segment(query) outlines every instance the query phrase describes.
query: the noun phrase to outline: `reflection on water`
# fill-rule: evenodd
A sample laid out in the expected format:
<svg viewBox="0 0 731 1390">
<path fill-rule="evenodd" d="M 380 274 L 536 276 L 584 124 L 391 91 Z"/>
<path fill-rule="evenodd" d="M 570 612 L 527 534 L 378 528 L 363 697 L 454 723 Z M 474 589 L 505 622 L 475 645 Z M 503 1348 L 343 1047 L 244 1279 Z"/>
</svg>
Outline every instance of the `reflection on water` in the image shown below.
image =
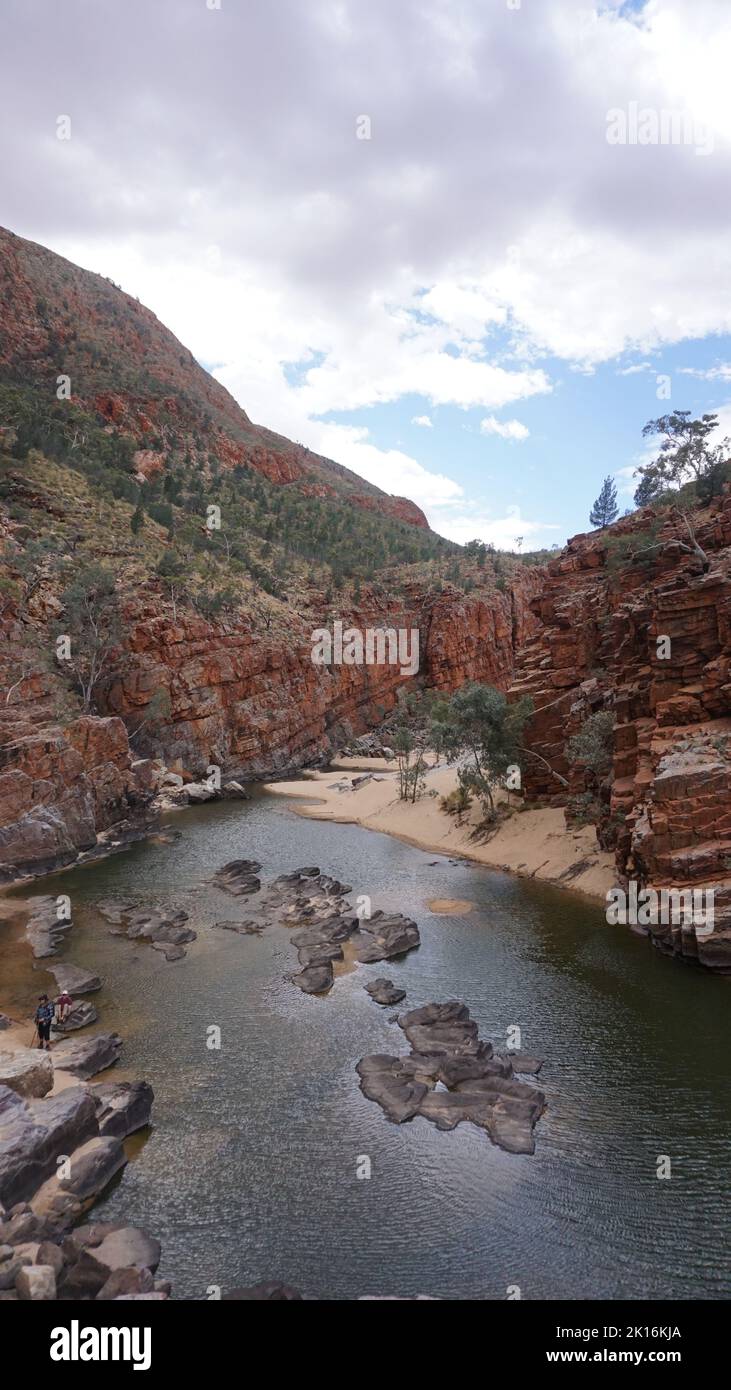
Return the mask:
<svg viewBox="0 0 731 1390">
<path fill-rule="evenodd" d="M 102 1025 L 125 1037 L 124 1075 L 148 1077 L 156 1092 L 153 1130 L 118 1184 L 94 1209 L 99 1216 L 140 1222 L 163 1240 L 160 1276 L 172 1279 L 177 1297 L 205 1297 L 209 1286 L 233 1287 L 265 1278 L 281 1278 L 315 1295 L 334 1298 L 374 1292 L 500 1299 L 517 1283 L 524 1298 L 721 1298 L 729 1295 L 727 1005 L 730 982 L 664 959 L 621 928 L 607 928 L 600 908 L 543 885 L 441 859 L 355 826 L 311 822 L 295 816 L 279 797 L 202 807 L 173 819 L 184 835 L 176 843 L 139 845 L 124 855 L 43 881 L 31 891 L 70 893 L 75 913 L 63 957 L 100 972 L 106 985 L 95 997 Z M 360 1093 L 353 1066 L 364 1053 L 406 1051 L 402 1033 L 362 987 L 381 973 L 408 990 L 403 1008 L 456 997 L 468 1003 L 484 1037 L 503 1044 L 507 1027 L 521 1025 L 523 1048 L 547 1059 L 541 1078 L 549 1103 L 532 1157 L 503 1154 L 472 1126 L 443 1134 L 421 1119 L 397 1128 Z M 218 892 L 208 881 L 215 867 L 235 857 L 257 857 L 268 875 L 314 863 L 372 897 L 374 907 L 407 912 L 419 921 L 423 945 L 401 962 L 341 970 L 327 999 L 305 997 L 284 978 L 297 967 L 289 930 L 279 926 L 251 938 L 212 928 L 214 921 L 246 916 L 245 902 Z M 199 935 L 184 961 L 170 964 L 142 943 L 112 937 L 93 904 L 110 895 L 185 907 Z M 2 1002 L 26 1009 L 49 977 L 33 973 L 15 923 L 1 921 Z M 434 916 L 425 905 L 432 899 L 461 899 L 472 905 L 468 914 Z M 673 1160 L 670 1182 L 654 1176 L 661 1153 Z M 372 1179 L 356 1178 L 357 1159 L 371 1157 Z M 206 1046 L 212 1026 L 221 1029 L 220 1051 Z"/>
</svg>

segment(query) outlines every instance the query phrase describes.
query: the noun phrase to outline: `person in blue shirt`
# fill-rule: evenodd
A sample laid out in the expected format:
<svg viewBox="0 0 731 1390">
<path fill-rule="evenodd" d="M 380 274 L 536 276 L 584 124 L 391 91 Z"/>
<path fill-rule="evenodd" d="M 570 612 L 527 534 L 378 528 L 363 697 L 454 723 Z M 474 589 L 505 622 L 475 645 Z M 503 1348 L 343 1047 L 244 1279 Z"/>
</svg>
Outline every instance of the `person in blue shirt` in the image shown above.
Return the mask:
<svg viewBox="0 0 731 1390">
<path fill-rule="evenodd" d="M 39 1040 L 38 1046 L 43 1050 L 50 1050 L 50 1030 L 54 1019 L 55 1007 L 46 994 L 42 994 L 39 998 L 39 1002 L 34 1017 L 37 1028 Z"/>
</svg>

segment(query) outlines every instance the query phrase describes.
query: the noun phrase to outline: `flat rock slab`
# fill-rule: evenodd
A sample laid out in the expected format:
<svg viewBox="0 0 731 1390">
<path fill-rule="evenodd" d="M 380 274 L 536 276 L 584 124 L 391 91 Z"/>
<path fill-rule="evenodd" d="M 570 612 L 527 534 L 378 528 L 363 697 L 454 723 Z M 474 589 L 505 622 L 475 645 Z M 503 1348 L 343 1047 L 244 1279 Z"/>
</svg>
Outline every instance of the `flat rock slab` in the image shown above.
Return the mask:
<svg viewBox="0 0 731 1390">
<path fill-rule="evenodd" d="M 122 1039 L 117 1033 L 101 1033 L 90 1036 L 61 1042 L 55 1047 L 50 1055 L 55 1069 L 64 1071 L 85 1080 L 114 1064 L 119 1058 L 122 1047 Z"/>
<path fill-rule="evenodd" d="M 171 962 L 184 958 L 187 954 L 183 946 L 179 945 L 169 944 L 162 942 L 154 941 L 151 943 L 153 949 L 163 954 L 166 961 Z"/>
<path fill-rule="evenodd" d="M 511 1052 L 506 1055 L 506 1059 L 515 1073 L 527 1075 L 537 1075 L 540 1071 L 543 1065 L 543 1060 L 533 1057 L 528 1054 L 520 1052 Z"/>
<path fill-rule="evenodd" d="M 22 1048 L 15 1051 L 0 1051 L 0 1085 L 8 1087 L 23 1097 L 38 1098 L 46 1095 L 53 1085 L 53 1064 L 49 1053 L 40 1049 Z"/>
<path fill-rule="evenodd" d="M 81 967 L 72 964 L 62 963 L 46 967 L 54 976 L 60 991 L 66 991 L 73 995 L 94 992 L 101 988 L 102 982 L 99 976 Z"/>
<path fill-rule="evenodd" d="M 389 1119 L 396 1123 L 401 1123 L 412 1118 L 420 1112 L 420 1107 L 428 1093 L 428 1085 L 415 1079 L 401 1064 L 401 1059 L 388 1055 L 377 1054 L 363 1058 L 357 1065 L 356 1069 L 361 1079 L 361 1089 L 368 1098 L 380 1104 Z"/>
<path fill-rule="evenodd" d="M 184 924 L 188 921 L 188 915 L 183 909 L 172 913 L 154 910 L 136 910 L 124 919 L 122 927 L 115 930 L 115 934 L 124 934 L 131 939 L 142 939 L 180 944 L 196 939 L 196 932 Z"/>
<path fill-rule="evenodd" d="M 57 1171 L 58 1154 L 69 1154 L 98 1132 L 94 1103 L 83 1087 L 68 1087 L 56 1095 L 38 1099 L 26 1100 L 6 1087 L 0 1086 L 0 1204 L 9 1211 L 16 1203 L 29 1200 L 44 1182 Z M 0 1244 L 9 1232 L 19 1239 L 32 1239 L 35 1234 L 31 1224 L 27 1230 L 19 1232 L 7 1221 L 0 1230 Z"/>
<path fill-rule="evenodd" d="M 545 1094 L 528 1083 L 515 1079 L 513 1063 L 517 1055 L 522 1066 L 534 1060 L 515 1053 L 513 1057 L 494 1057 L 491 1045 L 479 1039 L 477 1027 L 465 1005 L 456 1000 L 441 1004 L 432 1003 L 399 1017 L 398 1022 L 412 1046 L 411 1053 L 402 1057 L 380 1054 L 363 1058 L 356 1067 L 364 1095 L 380 1104 L 389 1119 L 400 1124 L 419 1115 L 446 1132 L 467 1121 L 484 1130 L 495 1144 L 513 1154 L 532 1154 L 535 1148 L 533 1129 L 545 1108 Z"/>
<path fill-rule="evenodd" d="M 121 1139 L 150 1123 L 154 1095 L 152 1087 L 145 1081 L 91 1083 L 89 1090 L 97 1108 L 97 1119 L 100 1134 Z"/>
<path fill-rule="evenodd" d="M 340 961 L 344 959 L 342 946 L 337 942 L 323 942 L 319 945 L 301 946 L 298 950 L 298 957 L 301 965 L 306 968 L 312 966 L 324 966 L 336 960 Z"/>
<path fill-rule="evenodd" d="M 236 896 L 255 894 L 260 891 L 261 882 L 258 876 L 262 866 L 258 861 L 242 859 L 231 861 L 219 869 L 214 876 L 213 881 L 218 887 Z"/>
<path fill-rule="evenodd" d="M 383 1006 L 395 1005 L 403 1000 L 406 996 L 406 991 L 398 988 L 389 980 L 385 978 L 379 978 L 363 987 L 375 1002 Z"/>
<path fill-rule="evenodd" d="M 400 956 L 420 945 L 419 930 L 415 922 L 399 914 L 387 915 L 377 912 L 369 919 L 360 920 L 359 929 L 354 938 L 357 959 L 362 963 L 371 963 Z"/>
<path fill-rule="evenodd" d="M 101 899 L 94 904 L 96 910 L 110 925 L 113 934 L 126 934 L 126 926 L 123 925 L 128 917 L 138 909 L 137 903 L 127 899 Z"/>
<path fill-rule="evenodd" d="M 242 922 L 228 921 L 220 921 L 213 924 L 214 928 L 229 931 L 243 935 L 259 935 L 265 930 L 266 922 L 258 922 L 249 919 Z"/>
<path fill-rule="evenodd" d="M 76 1000 L 70 1007 L 63 1021 L 57 1018 L 53 1025 L 52 1031 L 57 1034 L 66 1035 L 92 1024 L 98 1020 L 97 1009 L 87 1000 Z"/>
</svg>

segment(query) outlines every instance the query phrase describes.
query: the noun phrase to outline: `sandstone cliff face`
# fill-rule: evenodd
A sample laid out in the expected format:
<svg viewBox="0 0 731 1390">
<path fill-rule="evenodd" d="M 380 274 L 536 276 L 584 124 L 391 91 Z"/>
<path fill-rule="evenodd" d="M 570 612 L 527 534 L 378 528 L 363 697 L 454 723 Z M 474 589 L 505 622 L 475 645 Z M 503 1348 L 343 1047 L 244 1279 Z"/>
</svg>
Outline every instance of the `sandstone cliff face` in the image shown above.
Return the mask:
<svg viewBox="0 0 731 1390">
<path fill-rule="evenodd" d="M 429 523 L 422 509 L 410 499 L 398 496 L 376 497 L 369 495 L 354 493 L 350 497 L 350 503 L 360 509 L 387 515 L 396 520 L 424 529 L 429 529 Z"/>
<path fill-rule="evenodd" d="M 727 496 L 699 516 L 695 532 L 711 563 L 707 572 L 679 545 L 670 521 L 659 534 L 660 548 L 637 554 L 653 537 L 644 534 L 652 520 L 643 512 L 611 528 L 612 543 L 600 533 L 573 538 L 564 554 L 548 565 L 544 585 L 531 606 L 542 624 L 520 651 L 512 694 L 531 694 L 536 710 L 525 739 L 579 793 L 585 784 L 582 769 L 567 762 L 566 743 L 590 712 L 607 706 L 615 712 L 614 755 L 610 805 L 600 832 L 615 841 L 618 880 L 669 889 L 714 888 L 715 924 L 712 933 L 676 924 L 651 926 L 652 936 L 663 949 L 716 968 L 731 969 L 731 497 Z M 566 800 L 560 785 L 537 759 L 527 772 L 527 794 Z M 624 535 L 638 558 L 613 565 L 611 545 Z"/>
<path fill-rule="evenodd" d="M 514 592 L 466 596 L 454 589 L 435 594 L 412 586 L 402 601 L 391 600 L 385 610 L 367 592 L 357 609 L 339 615 L 345 628 L 388 627 L 419 631 L 418 675 L 403 674 L 398 664 L 320 666 L 312 662 L 312 624 L 293 614 L 290 632 L 273 636 L 242 618 L 212 623 L 186 609 L 174 620 L 160 600 L 140 599 L 126 614 L 126 640 L 100 698 L 107 717 L 70 717 L 60 724 L 55 716 L 60 676 L 29 667 L 0 719 L 0 876 L 44 872 L 94 847 L 99 832 L 129 833 L 151 797 L 151 768 L 144 754 L 159 755 L 198 777 L 213 763 L 228 777 L 252 779 L 322 762 L 351 738 L 376 726 L 396 707 L 399 688 L 417 683 L 450 691 L 469 679 L 486 680 L 505 688 L 512 677 L 516 638 L 537 625 L 527 606 L 541 579 L 538 570 L 519 573 Z M 7 688 L 20 666 L 23 630 L 15 616 L 5 620 L 6 652 L 16 654 L 0 677 Z M 163 692 L 164 716 L 148 719 L 150 702 Z"/>
<path fill-rule="evenodd" d="M 74 714 L 73 707 L 58 720 L 63 706 L 58 675 L 38 663 L 38 651 L 28 645 L 28 629 L 8 607 L 0 623 L 0 688 L 4 691 L 0 708 L 0 879 L 12 879 L 28 873 L 42 873 L 71 862 L 96 846 L 99 836 L 112 831 L 118 835 L 133 833 L 153 792 L 149 764 L 134 762 L 123 720 Z"/>
<path fill-rule="evenodd" d="M 527 639 L 539 630 L 540 621 L 532 610 L 532 600 L 541 592 L 544 570 L 536 567 L 516 571 L 512 577 L 510 589 L 503 593 L 496 591 L 488 599 L 472 596 L 461 599 L 452 594 L 439 595 L 430 607 L 426 646 L 425 686 L 452 692 L 468 681 L 484 682 L 505 690 L 509 682 L 513 661 Z"/>
<path fill-rule="evenodd" d="M 138 613 L 130 623 L 125 659 L 104 695 L 105 706 L 134 730 L 145 717 L 145 710 L 156 691 L 165 691 L 169 713 L 149 731 L 144 747 L 201 775 L 212 762 L 233 777 L 252 777 L 323 761 L 352 737 L 378 725 L 396 706 L 399 689 L 414 683 L 452 691 L 467 680 L 489 681 L 506 689 L 513 672 L 516 633 L 536 625 L 527 605 L 541 580 L 536 571 L 525 570 L 512 595 L 492 591 L 489 596 L 466 597 L 454 589 L 433 595 L 412 587 L 399 607 L 392 599 L 385 611 L 366 595 L 358 608 L 340 615 L 344 627 L 417 630 L 419 637 L 419 667 L 416 677 L 403 673 L 399 664 L 321 666 L 312 662 L 311 625 L 299 618 L 285 639 L 250 627 L 244 620 L 213 624 L 188 613 L 173 623 L 153 608 Z"/>
</svg>

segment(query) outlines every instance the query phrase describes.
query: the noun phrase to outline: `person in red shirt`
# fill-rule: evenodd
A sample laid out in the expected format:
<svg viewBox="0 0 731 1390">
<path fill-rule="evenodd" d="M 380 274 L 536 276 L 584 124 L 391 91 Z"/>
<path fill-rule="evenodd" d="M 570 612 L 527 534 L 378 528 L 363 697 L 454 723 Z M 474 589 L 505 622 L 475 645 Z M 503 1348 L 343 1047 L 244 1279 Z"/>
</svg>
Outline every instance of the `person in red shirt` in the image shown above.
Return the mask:
<svg viewBox="0 0 731 1390">
<path fill-rule="evenodd" d="M 62 1024 L 66 1021 L 69 1011 L 73 1003 L 73 999 L 65 989 L 56 999 L 56 1005 L 58 1021 Z"/>
</svg>

